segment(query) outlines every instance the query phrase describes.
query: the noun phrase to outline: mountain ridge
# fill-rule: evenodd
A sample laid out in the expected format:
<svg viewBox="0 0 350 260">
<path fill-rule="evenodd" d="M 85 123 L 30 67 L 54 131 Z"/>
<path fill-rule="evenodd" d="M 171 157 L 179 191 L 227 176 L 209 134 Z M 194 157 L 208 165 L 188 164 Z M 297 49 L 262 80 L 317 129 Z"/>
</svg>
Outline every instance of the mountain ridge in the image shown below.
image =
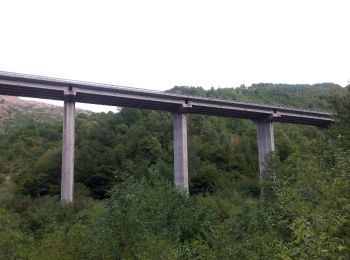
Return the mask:
<svg viewBox="0 0 350 260">
<path fill-rule="evenodd" d="M 330 93 L 333 92 L 345 93 L 345 88 L 343 88 L 339 85 L 332 83 L 302 84 L 284 84 L 263 83 L 253 84 L 249 87 L 242 85 L 236 88 L 221 88 L 205 90 L 203 87 L 183 86 L 175 86 L 166 92 L 172 93 L 185 94 L 190 95 L 207 97 L 222 98 L 244 102 L 251 102 L 263 104 L 274 105 L 284 107 L 286 106 L 296 108 L 330 112 L 331 108 L 327 99 Z"/>
<path fill-rule="evenodd" d="M 63 114 L 63 108 L 59 106 L 47 103 L 43 101 L 24 100 L 18 97 L 12 96 L 8 96 L 0 95 L 0 132 L 4 131 L 4 128 L 8 125 L 10 125 L 12 120 L 19 115 L 30 114 L 33 116 L 36 121 L 41 121 L 46 120 L 50 118 L 54 120 L 62 120 Z M 92 113 L 89 110 L 75 109 L 77 114 L 83 113 L 88 115 Z"/>
</svg>

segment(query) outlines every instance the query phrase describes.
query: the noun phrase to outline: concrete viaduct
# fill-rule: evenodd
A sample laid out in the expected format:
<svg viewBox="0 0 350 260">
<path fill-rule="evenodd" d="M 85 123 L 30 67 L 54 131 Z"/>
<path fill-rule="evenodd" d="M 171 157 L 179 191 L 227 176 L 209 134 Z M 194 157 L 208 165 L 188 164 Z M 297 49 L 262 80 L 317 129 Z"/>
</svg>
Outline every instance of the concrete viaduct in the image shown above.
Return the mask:
<svg viewBox="0 0 350 260">
<path fill-rule="evenodd" d="M 75 115 L 75 102 L 159 110 L 170 112 L 173 120 L 174 164 L 174 183 L 186 192 L 189 190 L 188 179 L 187 125 L 187 114 L 197 114 L 240 118 L 252 120 L 256 123 L 257 129 L 260 178 L 264 170 L 266 157 L 275 150 L 274 143 L 273 122 L 279 122 L 309 125 L 320 127 L 326 127 L 333 122 L 332 114 L 324 112 L 319 112 L 283 107 L 265 105 L 228 100 L 193 96 L 173 94 L 163 92 L 109 85 L 69 80 L 6 72 L 0 72 L 0 95 L 4 95 L 59 100 L 64 101 L 63 134 L 61 190 L 61 200 L 69 202 L 73 200 L 74 172 Z"/>
</svg>

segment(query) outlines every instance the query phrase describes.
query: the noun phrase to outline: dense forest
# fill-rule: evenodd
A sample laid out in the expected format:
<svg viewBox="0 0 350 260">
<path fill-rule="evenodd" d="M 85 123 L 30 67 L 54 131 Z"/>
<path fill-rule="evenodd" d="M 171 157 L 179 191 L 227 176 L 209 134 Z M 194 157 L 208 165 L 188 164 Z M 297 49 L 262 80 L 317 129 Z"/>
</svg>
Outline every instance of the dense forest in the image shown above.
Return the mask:
<svg viewBox="0 0 350 260">
<path fill-rule="evenodd" d="M 0 136 L 0 259 L 350 259 L 350 87 L 344 88 L 331 83 L 313 85 L 255 84 L 249 87 L 227 88 L 205 90 L 199 87 L 174 87 L 169 92 L 330 111 L 335 113 L 335 124 L 327 130 L 308 126 L 274 123 L 276 150 L 266 170 L 277 176 L 276 180 L 259 181 L 256 127 L 251 121 L 230 118 L 189 115 L 188 125 L 190 196 L 186 196 L 173 185 L 173 162 L 172 131 L 170 115 L 165 112 L 123 108 L 117 113 L 79 113 L 76 118 L 75 203 L 59 203 L 62 125 L 62 118 L 51 112 L 18 111 L 8 120 L 3 120 Z"/>
</svg>

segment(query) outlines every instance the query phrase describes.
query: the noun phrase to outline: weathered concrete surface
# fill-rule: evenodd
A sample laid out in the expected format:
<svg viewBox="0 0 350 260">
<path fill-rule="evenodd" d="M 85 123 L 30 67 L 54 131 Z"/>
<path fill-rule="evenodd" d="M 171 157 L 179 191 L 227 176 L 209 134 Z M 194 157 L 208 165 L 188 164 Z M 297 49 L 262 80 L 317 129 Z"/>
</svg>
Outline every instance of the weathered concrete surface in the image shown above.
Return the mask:
<svg viewBox="0 0 350 260">
<path fill-rule="evenodd" d="M 174 150 L 174 179 L 175 185 L 183 190 L 188 194 L 189 190 L 188 177 L 188 159 L 187 136 L 187 115 L 184 113 L 172 113 L 173 127 L 173 134 L 174 138 L 173 142 Z"/>
<path fill-rule="evenodd" d="M 261 122 L 256 122 L 257 128 L 258 145 L 259 159 L 259 166 L 260 178 L 263 178 L 266 165 L 268 159 L 272 154 L 275 150 L 274 139 L 273 122 L 269 122 L 259 121 Z"/>
<path fill-rule="evenodd" d="M 76 94 L 67 92 L 65 95 L 64 107 L 63 128 L 62 158 L 62 165 L 61 188 L 61 201 L 69 202 L 73 202 L 74 182 L 74 156 L 75 134 L 75 103 L 74 98 Z"/>
</svg>

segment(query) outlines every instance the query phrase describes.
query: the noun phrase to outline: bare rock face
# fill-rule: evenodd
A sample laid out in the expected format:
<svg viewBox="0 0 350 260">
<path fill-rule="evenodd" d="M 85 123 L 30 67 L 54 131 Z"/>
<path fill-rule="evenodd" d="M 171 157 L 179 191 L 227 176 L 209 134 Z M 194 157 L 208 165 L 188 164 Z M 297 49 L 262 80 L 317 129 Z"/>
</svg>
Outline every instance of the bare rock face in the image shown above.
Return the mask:
<svg viewBox="0 0 350 260">
<path fill-rule="evenodd" d="M 28 100 L 24 100 L 17 97 L 7 96 L 0 96 L 0 132 L 4 130 L 5 122 L 9 121 L 18 115 L 28 114 L 29 117 L 31 114 L 35 114 L 37 120 L 44 120 L 48 118 L 56 119 L 57 120 L 61 120 L 63 116 L 63 108 L 59 106 L 52 105 L 47 103 Z M 91 112 L 83 110 L 78 110 L 77 113 L 84 113 L 89 115 Z"/>
</svg>

